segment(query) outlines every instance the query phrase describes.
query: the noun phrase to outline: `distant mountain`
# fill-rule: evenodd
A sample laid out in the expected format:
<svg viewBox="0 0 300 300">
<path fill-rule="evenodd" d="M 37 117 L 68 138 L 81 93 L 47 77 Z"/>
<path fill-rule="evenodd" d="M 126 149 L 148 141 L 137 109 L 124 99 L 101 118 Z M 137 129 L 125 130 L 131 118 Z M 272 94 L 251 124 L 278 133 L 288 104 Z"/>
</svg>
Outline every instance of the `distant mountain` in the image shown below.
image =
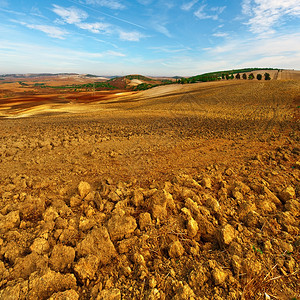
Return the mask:
<svg viewBox="0 0 300 300">
<path fill-rule="evenodd" d="M 54 73 L 56 74 L 50 73 L 40 73 L 32 74 L 34 73 L 31 73 L 27 74 L 6 74 L 0 75 L 2 77 L 19 78 L 28 78 L 43 77 L 60 76 L 73 76 L 78 75 L 80 74 L 74 73 Z"/>
</svg>

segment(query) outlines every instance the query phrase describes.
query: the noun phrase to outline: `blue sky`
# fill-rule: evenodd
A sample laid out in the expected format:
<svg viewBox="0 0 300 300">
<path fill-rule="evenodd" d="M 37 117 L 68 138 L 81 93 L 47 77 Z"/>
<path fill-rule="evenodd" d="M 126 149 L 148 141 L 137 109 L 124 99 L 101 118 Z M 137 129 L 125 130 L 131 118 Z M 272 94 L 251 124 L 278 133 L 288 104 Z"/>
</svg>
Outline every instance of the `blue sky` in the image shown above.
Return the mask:
<svg viewBox="0 0 300 300">
<path fill-rule="evenodd" d="M 71 72 L 104 75 L 118 75 L 135 74 L 167 76 L 189 76 L 211 71 L 245 67 L 272 67 L 300 69 L 300 0 L 225 0 L 221 1 L 210 0 L 58 0 L 0 0 L 0 74 L 6 73 Z"/>
</svg>

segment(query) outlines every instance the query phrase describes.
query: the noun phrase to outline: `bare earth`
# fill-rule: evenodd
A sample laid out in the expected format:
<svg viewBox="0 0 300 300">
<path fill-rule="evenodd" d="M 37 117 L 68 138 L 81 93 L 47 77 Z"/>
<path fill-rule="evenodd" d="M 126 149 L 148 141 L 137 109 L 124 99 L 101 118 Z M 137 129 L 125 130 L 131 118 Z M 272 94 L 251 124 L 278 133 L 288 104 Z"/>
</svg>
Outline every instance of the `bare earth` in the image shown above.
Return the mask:
<svg viewBox="0 0 300 300">
<path fill-rule="evenodd" d="M 296 80 L 298 72 L 284 71 L 279 80 L 263 81 L 246 81 L 240 80 L 184 85 L 169 85 L 141 92 L 116 91 L 25 95 L 15 83 L 5 84 L 0 102 L 0 299 L 270 299 L 300 299 L 300 199 L 300 160 L 299 133 L 300 81 Z"/>
</svg>

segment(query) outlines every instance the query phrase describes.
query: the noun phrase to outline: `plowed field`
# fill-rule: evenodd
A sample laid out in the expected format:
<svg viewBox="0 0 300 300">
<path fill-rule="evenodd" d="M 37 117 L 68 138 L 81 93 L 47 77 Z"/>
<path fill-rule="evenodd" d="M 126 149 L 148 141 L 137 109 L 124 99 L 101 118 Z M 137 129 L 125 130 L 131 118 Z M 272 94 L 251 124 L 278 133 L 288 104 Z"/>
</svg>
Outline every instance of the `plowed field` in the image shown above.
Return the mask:
<svg viewBox="0 0 300 300">
<path fill-rule="evenodd" d="M 249 81 L 236 80 L 188 85 L 170 85 L 136 93 L 120 91 L 108 92 L 38 95 L 21 95 L 12 90 L 13 96 L 0 97 L 0 299 L 299 299 L 300 295 L 300 236 L 300 166 L 299 127 L 300 81 L 294 80 Z"/>
</svg>

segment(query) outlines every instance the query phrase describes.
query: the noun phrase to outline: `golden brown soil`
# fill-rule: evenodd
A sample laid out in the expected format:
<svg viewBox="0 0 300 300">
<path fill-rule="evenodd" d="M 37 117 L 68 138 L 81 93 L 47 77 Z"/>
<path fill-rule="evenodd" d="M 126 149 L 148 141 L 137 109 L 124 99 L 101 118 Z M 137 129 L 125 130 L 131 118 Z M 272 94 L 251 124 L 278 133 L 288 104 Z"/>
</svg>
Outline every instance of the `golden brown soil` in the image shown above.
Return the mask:
<svg viewBox="0 0 300 300">
<path fill-rule="evenodd" d="M 298 299 L 300 295 L 299 257 L 300 175 L 299 122 L 300 82 L 291 80 L 252 81 L 235 80 L 210 83 L 159 87 L 139 93 L 107 92 L 40 95 L 15 96 L 0 99 L 0 197 L 0 299 L 86 299 L 269 299 Z"/>
</svg>

